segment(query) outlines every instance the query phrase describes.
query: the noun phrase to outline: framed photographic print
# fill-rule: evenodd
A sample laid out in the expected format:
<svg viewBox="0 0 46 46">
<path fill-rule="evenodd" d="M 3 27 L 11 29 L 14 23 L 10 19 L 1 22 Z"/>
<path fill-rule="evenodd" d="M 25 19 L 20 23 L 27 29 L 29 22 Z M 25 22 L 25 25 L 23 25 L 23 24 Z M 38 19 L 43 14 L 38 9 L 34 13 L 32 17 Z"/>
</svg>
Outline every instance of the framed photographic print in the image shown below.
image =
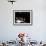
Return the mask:
<svg viewBox="0 0 46 46">
<path fill-rule="evenodd" d="M 13 10 L 13 24 L 16 25 L 32 25 L 32 10 Z"/>
</svg>

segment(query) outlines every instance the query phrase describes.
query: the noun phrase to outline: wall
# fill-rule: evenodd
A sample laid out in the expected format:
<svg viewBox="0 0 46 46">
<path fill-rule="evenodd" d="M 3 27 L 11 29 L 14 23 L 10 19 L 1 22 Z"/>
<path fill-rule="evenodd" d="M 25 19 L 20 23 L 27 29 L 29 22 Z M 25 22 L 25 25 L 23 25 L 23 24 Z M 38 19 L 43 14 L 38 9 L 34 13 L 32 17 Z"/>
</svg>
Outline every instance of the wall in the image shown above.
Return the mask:
<svg viewBox="0 0 46 46">
<path fill-rule="evenodd" d="M 15 39 L 17 36 L 18 32 L 25 32 L 31 35 L 31 37 L 34 41 L 35 40 L 39 41 L 44 40 L 42 41 L 46 40 L 46 0 L 17 0 L 13 5 L 9 2 L 6 0 L 0 0 L 0 41 L 5 40 L 5 41 L 8 40 L 15 40 Z M 33 10 L 33 25 L 31 26 L 14 26 L 13 23 L 13 10 L 24 10 L 22 9 L 29 10 Z"/>
</svg>

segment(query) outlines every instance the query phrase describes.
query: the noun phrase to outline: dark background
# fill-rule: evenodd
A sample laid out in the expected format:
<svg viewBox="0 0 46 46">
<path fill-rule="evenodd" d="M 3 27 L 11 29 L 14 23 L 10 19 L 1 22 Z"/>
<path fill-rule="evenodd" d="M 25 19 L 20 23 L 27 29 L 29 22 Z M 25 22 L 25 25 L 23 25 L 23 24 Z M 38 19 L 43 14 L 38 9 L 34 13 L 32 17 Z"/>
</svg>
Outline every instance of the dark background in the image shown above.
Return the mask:
<svg viewBox="0 0 46 46">
<path fill-rule="evenodd" d="M 17 18 L 23 18 L 24 19 L 25 17 L 25 23 L 30 23 L 30 12 L 15 12 L 15 21 L 17 16 Z"/>
</svg>

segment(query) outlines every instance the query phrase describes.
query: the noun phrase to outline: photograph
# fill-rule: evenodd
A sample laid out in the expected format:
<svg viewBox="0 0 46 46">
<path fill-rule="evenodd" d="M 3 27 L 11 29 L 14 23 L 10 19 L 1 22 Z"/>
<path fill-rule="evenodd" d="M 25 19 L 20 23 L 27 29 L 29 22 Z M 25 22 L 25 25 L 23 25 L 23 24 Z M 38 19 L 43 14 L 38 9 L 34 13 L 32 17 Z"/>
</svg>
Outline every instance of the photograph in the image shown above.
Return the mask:
<svg viewBox="0 0 46 46">
<path fill-rule="evenodd" d="M 24 25 L 22 24 L 26 25 L 24 24 L 28 25 L 26 24 L 32 24 L 32 10 L 14 10 L 13 13 L 13 24 L 17 24 Z"/>
</svg>

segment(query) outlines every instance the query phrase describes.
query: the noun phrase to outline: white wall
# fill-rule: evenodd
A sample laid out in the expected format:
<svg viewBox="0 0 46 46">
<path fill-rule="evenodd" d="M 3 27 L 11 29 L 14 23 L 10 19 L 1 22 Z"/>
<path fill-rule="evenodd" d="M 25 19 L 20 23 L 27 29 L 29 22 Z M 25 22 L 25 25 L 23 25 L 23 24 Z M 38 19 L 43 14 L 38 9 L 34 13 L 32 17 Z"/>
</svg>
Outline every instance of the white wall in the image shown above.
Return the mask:
<svg viewBox="0 0 46 46">
<path fill-rule="evenodd" d="M 31 38 L 34 40 L 41 41 L 39 40 L 44 40 L 42 41 L 46 40 L 46 0 L 17 0 L 13 5 L 9 2 L 6 0 L 0 0 L 0 40 L 12 40 L 10 39 L 15 40 L 15 38 L 16 38 L 18 33 L 21 32 L 25 32 L 31 34 Z M 14 26 L 13 23 L 13 10 L 24 10 L 22 9 L 29 10 L 33 10 L 33 25 L 31 26 Z"/>
</svg>

